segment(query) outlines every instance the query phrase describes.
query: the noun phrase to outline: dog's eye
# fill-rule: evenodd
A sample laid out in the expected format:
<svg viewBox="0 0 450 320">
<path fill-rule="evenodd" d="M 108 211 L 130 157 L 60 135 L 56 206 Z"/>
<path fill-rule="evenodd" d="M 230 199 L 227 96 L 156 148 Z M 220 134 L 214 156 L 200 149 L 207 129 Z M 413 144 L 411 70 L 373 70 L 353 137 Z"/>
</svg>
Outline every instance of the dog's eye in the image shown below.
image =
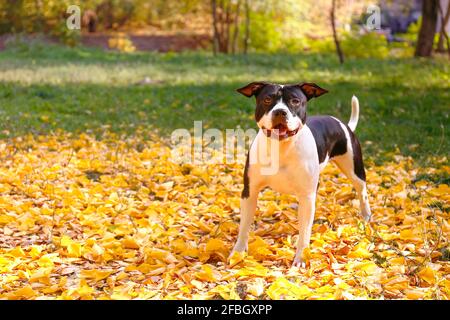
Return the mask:
<svg viewBox="0 0 450 320">
<path fill-rule="evenodd" d="M 272 98 L 270 97 L 265 97 L 263 101 L 265 105 L 266 104 L 270 104 L 272 102 Z"/>
<path fill-rule="evenodd" d="M 293 105 L 299 105 L 301 103 L 300 99 L 294 98 L 293 98 L 290 100 L 290 104 Z"/>
</svg>

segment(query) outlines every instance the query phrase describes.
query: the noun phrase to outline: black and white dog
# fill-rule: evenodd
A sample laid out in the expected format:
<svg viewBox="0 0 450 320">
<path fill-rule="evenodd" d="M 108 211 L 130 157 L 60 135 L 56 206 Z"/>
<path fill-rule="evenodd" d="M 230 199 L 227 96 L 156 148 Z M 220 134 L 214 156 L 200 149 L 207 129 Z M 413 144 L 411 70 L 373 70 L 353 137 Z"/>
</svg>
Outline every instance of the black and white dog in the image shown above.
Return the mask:
<svg viewBox="0 0 450 320">
<path fill-rule="evenodd" d="M 260 129 L 250 148 L 244 172 L 244 186 L 241 199 L 241 218 L 238 238 L 232 253 L 246 251 L 248 246 L 249 229 L 254 219 L 258 194 L 264 187 L 269 187 L 278 192 L 296 195 L 299 201 L 298 213 L 300 222 L 300 231 L 293 266 L 305 267 L 302 256 L 303 249 L 309 245 L 315 210 L 315 203 L 320 171 L 324 168 L 328 161 L 333 161 L 352 182 L 357 192 L 360 202 L 361 214 L 366 221 L 370 221 L 371 213 L 367 193 L 365 172 L 360 144 L 354 133 L 359 117 L 359 103 L 357 98 L 353 96 L 350 122 L 346 124 L 331 116 L 317 116 L 307 117 L 306 113 L 307 101 L 314 97 L 318 97 L 328 92 L 312 82 L 293 85 L 283 85 L 264 82 L 254 82 L 236 90 L 247 97 L 256 96 L 255 119 Z M 272 174 L 263 174 L 263 165 L 258 158 L 258 149 L 266 148 L 273 141 L 278 142 L 278 170 Z"/>
</svg>

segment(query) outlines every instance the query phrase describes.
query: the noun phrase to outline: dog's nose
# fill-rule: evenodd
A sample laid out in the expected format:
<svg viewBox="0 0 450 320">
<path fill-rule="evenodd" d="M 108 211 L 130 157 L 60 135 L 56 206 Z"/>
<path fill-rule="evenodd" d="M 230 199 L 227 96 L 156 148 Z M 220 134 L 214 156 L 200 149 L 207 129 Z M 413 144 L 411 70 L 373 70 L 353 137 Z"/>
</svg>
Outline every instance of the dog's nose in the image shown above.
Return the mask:
<svg viewBox="0 0 450 320">
<path fill-rule="evenodd" d="M 277 111 L 276 109 L 273 113 L 273 116 L 276 117 L 281 117 L 285 118 L 287 116 L 287 112 L 285 110 L 279 109 Z"/>
</svg>

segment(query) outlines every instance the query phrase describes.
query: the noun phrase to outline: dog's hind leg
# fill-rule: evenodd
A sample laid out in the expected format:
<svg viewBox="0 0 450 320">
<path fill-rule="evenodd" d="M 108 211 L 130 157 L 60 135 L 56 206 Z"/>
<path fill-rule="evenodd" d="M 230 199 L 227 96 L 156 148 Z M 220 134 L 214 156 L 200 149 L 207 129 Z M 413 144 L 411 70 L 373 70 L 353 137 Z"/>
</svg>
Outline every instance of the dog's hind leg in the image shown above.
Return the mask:
<svg viewBox="0 0 450 320">
<path fill-rule="evenodd" d="M 346 154 L 333 158 L 332 160 L 338 167 L 351 181 L 357 193 L 359 199 L 360 205 L 360 211 L 362 216 L 366 221 L 370 221 L 371 217 L 371 211 L 368 198 L 367 189 L 365 178 L 365 173 L 363 164 L 361 156 L 353 156 L 352 152 L 347 152 Z M 361 154 L 360 148 L 358 153 L 357 149 L 355 154 Z"/>
</svg>

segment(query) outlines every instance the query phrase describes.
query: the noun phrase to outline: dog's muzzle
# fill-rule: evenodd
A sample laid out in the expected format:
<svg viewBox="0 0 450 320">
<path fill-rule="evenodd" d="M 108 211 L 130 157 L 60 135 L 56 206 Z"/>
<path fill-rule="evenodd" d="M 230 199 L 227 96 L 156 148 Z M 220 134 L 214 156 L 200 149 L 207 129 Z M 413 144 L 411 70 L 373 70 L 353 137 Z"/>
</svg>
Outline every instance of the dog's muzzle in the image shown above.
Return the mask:
<svg viewBox="0 0 450 320">
<path fill-rule="evenodd" d="M 287 111 L 280 109 L 274 111 L 271 119 L 272 129 L 262 128 L 266 136 L 269 137 L 278 138 L 278 140 L 282 140 L 294 136 L 298 132 L 300 127 L 294 130 L 289 130 L 287 124 Z"/>
<path fill-rule="evenodd" d="M 276 138 L 279 140 L 283 140 L 293 136 L 297 134 L 300 128 L 300 127 L 294 130 L 288 130 L 286 126 L 283 124 L 279 124 L 277 125 L 271 129 L 262 128 L 263 131 L 266 136 L 270 138 L 271 137 Z"/>
</svg>

